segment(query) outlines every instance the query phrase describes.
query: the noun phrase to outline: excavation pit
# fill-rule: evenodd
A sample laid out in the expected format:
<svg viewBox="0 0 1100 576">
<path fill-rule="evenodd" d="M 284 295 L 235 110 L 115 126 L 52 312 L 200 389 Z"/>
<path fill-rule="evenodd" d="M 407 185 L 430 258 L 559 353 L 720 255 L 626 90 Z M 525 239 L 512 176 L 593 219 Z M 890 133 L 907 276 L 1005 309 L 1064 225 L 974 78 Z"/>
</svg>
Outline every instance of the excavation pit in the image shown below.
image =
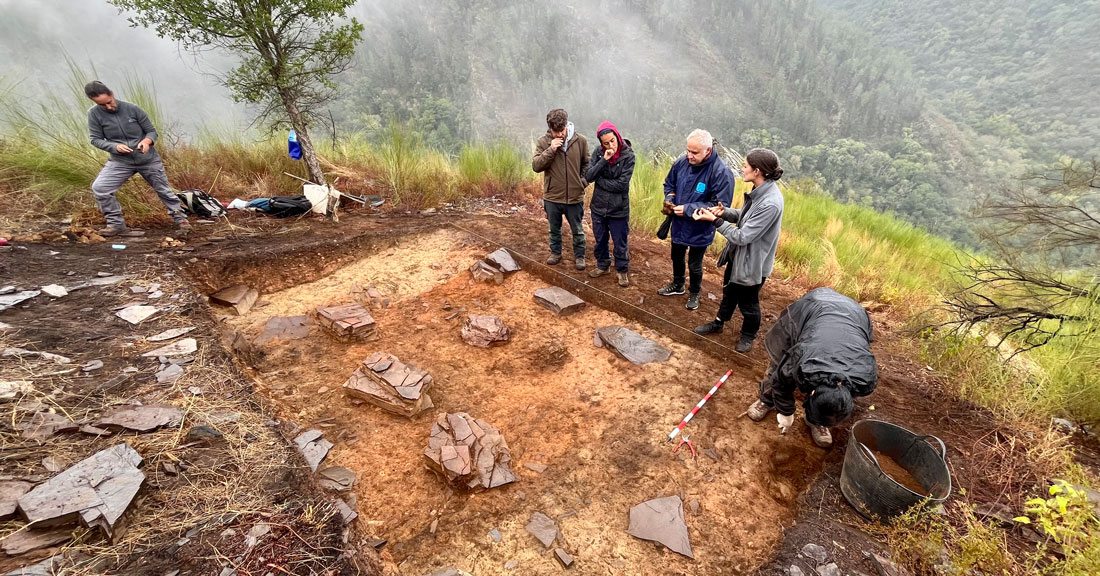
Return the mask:
<svg viewBox="0 0 1100 576">
<path fill-rule="evenodd" d="M 732 359 L 694 344 L 638 311 L 639 301 L 616 300 L 612 279 L 593 292 L 565 261 L 553 271 L 517 256 L 523 270 L 507 275 L 502 284 L 473 282 L 469 267 L 499 247 L 448 226 L 373 233 L 264 258 L 237 258 L 230 264 L 190 270 L 198 285 L 207 291 L 244 282 L 261 290 L 258 302 L 245 315 L 224 315 L 227 347 L 234 343 L 260 394 L 271 400 L 279 418 L 322 431 L 335 445 L 322 466 L 342 466 L 357 472 L 358 534 L 386 539 L 388 552 L 404 574 L 424 575 L 447 565 L 474 574 L 503 574 L 506 563 L 522 574 L 549 574 L 561 571 L 552 549 L 563 548 L 575 561 L 571 570 L 579 574 L 742 574 L 767 561 L 793 517 L 798 494 L 810 484 L 826 455 L 797 434 L 780 436 L 773 421 L 755 423 L 739 416 L 755 397 L 757 373 L 737 368 Z M 424 453 L 434 420 L 441 413 L 465 412 L 498 428 L 507 442 L 518 481 L 476 493 L 453 489 L 424 466 Z M 346 394 L 341 385 L 373 353 L 388 353 L 431 374 L 433 409 L 408 417 L 392 414 Z M 627 534 L 630 508 L 645 500 L 681 495 L 695 561 Z M 306 337 L 259 339 L 271 319 L 309 316 L 317 307 L 359 302 L 375 321 L 373 341 L 339 341 L 310 319 Z M 635 365 L 592 342 L 597 327 L 624 326 L 673 351 L 668 361 Z M 697 461 L 665 442 L 668 433 L 730 367 L 735 373 L 687 428 L 699 453 Z M 463 342 L 462 327 L 470 315 L 497 315 L 508 328 L 510 339 L 482 349 Z M 586 300 L 586 307 L 560 317 L 535 301 L 534 291 L 557 285 Z M 536 511 L 555 519 L 560 534 L 549 550 L 524 529 Z"/>
</svg>

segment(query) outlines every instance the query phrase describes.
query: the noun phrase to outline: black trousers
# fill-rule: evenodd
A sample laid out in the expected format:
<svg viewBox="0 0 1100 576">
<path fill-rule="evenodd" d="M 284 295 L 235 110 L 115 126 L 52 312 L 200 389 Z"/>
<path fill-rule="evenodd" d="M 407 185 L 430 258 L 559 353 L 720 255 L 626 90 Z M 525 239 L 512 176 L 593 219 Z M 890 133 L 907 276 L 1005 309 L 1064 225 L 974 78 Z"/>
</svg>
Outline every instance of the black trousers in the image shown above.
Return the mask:
<svg viewBox="0 0 1100 576">
<path fill-rule="evenodd" d="M 731 319 L 736 308 L 740 308 L 743 318 L 741 330 L 741 336 L 754 339 L 761 325 L 761 313 L 759 303 L 759 294 L 764 282 L 751 286 L 746 286 L 730 282 L 732 271 L 732 263 L 726 265 L 724 279 L 723 296 L 716 318 L 724 323 Z"/>
<path fill-rule="evenodd" d="M 673 268 L 674 282 L 683 285 L 685 278 L 685 254 L 687 258 L 687 267 L 690 274 L 689 293 L 698 294 L 701 290 L 701 284 L 703 273 L 703 260 L 707 247 L 691 247 L 673 242 L 671 246 L 671 257 Z"/>
</svg>

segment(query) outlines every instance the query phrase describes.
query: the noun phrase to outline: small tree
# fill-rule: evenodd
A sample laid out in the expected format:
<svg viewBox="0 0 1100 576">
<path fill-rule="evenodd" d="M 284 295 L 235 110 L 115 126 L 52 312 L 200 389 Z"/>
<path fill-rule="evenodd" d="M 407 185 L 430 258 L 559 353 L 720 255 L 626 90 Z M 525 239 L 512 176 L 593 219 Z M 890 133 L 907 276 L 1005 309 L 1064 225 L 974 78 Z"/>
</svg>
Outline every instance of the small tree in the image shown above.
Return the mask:
<svg viewBox="0 0 1100 576">
<path fill-rule="evenodd" d="M 222 48 L 240 57 L 241 63 L 222 77 L 222 82 L 231 89 L 235 99 L 259 106 L 257 121 L 274 129 L 289 125 L 297 132 L 311 180 L 324 185 L 325 180 L 308 131 L 309 122 L 317 117 L 320 107 L 331 99 L 336 89 L 331 77 L 347 69 L 364 27 L 353 18 L 347 23 L 337 25 L 355 0 L 108 0 L 120 10 L 135 13 L 129 19 L 131 25 L 151 28 L 160 36 L 177 40 L 187 49 L 197 51 L 208 48 Z"/>
</svg>

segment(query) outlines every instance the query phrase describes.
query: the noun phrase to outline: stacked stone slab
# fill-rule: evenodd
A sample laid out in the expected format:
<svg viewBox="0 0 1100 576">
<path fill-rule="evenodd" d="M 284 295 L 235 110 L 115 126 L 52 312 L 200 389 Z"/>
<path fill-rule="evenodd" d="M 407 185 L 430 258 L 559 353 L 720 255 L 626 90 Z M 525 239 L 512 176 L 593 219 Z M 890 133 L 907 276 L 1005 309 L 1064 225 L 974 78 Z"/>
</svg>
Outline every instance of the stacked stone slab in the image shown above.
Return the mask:
<svg viewBox="0 0 1100 576">
<path fill-rule="evenodd" d="M 507 342 L 510 338 L 510 331 L 499 317 L 487 315 L 469 315 L 461 331 L 462 339 L 468 344 L 480 347 L 488 347 L 495 343 Z"/>
<path fill-rule="evenodd" d="M 426 393 L 433 380 L 428 373 L 412 365 L 403 364 L 395 355 L 380 352 L 376 352 L 364 360 L 362 364 L 342 386 L 348 395 L 364 400 L 386 411 L 410 417 L 433 407 L 432 401 Z"/>
<path fill-rule="evenodd" d="M 534 298 L 538 304 L 550 310 L 555 314 L 559 316 L 566 316 L 578 312 L 585 306 L 585 302 L 573 294 L 559 287 L 553 286 L 539 289 L 534 292 Z"/>
<path fill-rule="evenodd" d="M 359 304 L 353 303 L 340 305 L 316 308 L 315 312 L 318 324 L 341 341 L 362 340 L 369 340 L 375 337 L 375 321 L 368 311 Z"/>
<path fill-rule="evenodd" d="M 482 420 L 475 419 L 465 413 L 439 414 L 432 428 L 428 446 L 425 451 L 426 465 L 450 483 L 473 490 L 493 488 L 512 482 L 517 479 L 510 467 L 510 453 L 502 434 L 495 428 Z"/>
<path fill-rule="evenodd" d="M 482 282 L 493 282 L 497 284 L 502 284 L 505 276 L 521 269 L 507 250 L 501 248 L 488 255 L 483 259 L 476 262 L 470 267 L 470 271 L 475 281 Z"/>
</svg>

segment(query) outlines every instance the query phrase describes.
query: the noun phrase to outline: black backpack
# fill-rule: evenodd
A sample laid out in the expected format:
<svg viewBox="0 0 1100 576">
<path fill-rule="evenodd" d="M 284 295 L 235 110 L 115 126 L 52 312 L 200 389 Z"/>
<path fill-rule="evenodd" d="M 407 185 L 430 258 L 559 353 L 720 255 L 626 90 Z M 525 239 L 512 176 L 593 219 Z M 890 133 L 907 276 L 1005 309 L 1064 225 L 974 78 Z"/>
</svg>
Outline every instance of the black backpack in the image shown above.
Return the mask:
<svg viewBox="0 0 1100 576">
<path fill-rule="evenodd" d="M 189 214 L 205 218 L 216 218 L 227 214 L 225 208 L 213 197 L 201 190 L 197 189 L 192 189 L 179 192 L 176 194 L 180 201 L 185 212 Z"/>
<path fill-rule="evenodd" d="M 283 218 L 297 216 L 307 213 L 312 209 L 312 204 L 305 195 L 297 195 L 295 196 L 277 196 L 270 198 L 268 213 L 279 218 Z"/>
</svg>

